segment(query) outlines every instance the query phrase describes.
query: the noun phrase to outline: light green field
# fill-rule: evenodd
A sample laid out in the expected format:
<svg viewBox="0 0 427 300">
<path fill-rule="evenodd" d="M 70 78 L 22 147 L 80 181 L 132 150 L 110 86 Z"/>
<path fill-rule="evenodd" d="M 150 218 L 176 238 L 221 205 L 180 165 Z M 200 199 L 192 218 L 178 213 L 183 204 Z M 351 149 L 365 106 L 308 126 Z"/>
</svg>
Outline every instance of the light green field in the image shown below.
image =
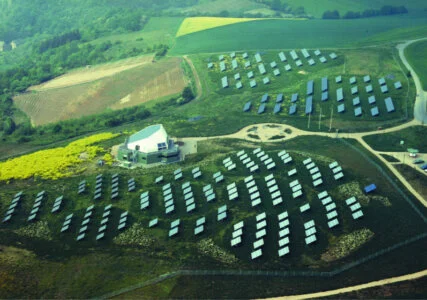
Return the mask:
<svg viewBox="0 0 427 300">
<path fill-rule="evenodd" d="M 323 13 L 328 10 L 338 10 L 342 16 L 348 11 L 358 11 L 360 12 L 367 9 L 380 9 L 382 6 L 387 5 L 399 6 L 403 5 L 409 10 L 422 10 L 427 7 L 427 3 L 422 0 L 413 0 L 409 1 L 397 0 L 360 0 L 356 1 L 348 0 L 288 0 L 284 1 L 294 9 L 300 6 L 305 7 L 305 12 L 317 18 L 321 18 Z"/>
<path fill-rule="evenodd" d="M 409 45 L 405 50 L 405 55 L 418 76 L 420 80 L 423 87 L 423 90 L 427 91 L 427 41 L 425 40 Z"/>
<path fill-rule="evenodd" d="M 382 17 L 351 20 L 308 20 L 304 21 L 284 20 L 265 20 L 254 22 L 249 22 L 226 26 L 203 31 L 180 37 L 176 40 L 176 46 L 172 49 L 172 53 L 180 54 L 211 53 L 225 51 L 250 50 L 273 49 L 315 48 L 332 48 L 348 46 L 364 40 L 370 37 L 379 35 L 398 28 L 402 29 L 425 25 L 427 24 L 427 17 L 413 17 L 405 15 L 401 16 Z"/>
</svg>

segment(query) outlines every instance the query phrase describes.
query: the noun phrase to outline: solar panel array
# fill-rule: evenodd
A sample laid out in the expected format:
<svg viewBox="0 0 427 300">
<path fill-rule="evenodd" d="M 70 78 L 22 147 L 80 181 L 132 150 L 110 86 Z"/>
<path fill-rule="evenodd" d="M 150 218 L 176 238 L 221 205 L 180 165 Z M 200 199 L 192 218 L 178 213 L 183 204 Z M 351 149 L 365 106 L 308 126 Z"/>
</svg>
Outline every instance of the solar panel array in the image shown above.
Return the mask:
<svg viewBox="0 0 427 300">
<path fill-rule="evenodd" d="M 78 241 L 80 241 L 84 239 L 89 229 L 90 222 L 93 214 L 94 205 L 90 205 L 92 206 L 87 207 L 84 217 L 79 229 L 77 238 L 75 239 Z"/>
<path fill-rule="evenodd" d="M 96 177 L 95 187 L 94 196 L 94 200 L 99 200 L 102 196 L 102 185 L 103 179 L 102 174 L 98 174 Z"/>
<path fill-rule="evenodd" d="M 13 198 L 6 212 L 2 221 L 2 223 L 6 223 L 10 221 L 12 218 L 12 217 L 17 211 L 21 201 L 23 193 L 21 190 L 20 192 L 16 193 Z"/>
<path fill-rule="evenodd" d="M 31 210 L 31 211 L 27 219 L 28 222 L 35 221 L 36 218 L 41 206 L 43 201 L 46 194 L 46 192 L 44 191 L 40 191 L 36 196 L 36 198 Z"/>
</svg>

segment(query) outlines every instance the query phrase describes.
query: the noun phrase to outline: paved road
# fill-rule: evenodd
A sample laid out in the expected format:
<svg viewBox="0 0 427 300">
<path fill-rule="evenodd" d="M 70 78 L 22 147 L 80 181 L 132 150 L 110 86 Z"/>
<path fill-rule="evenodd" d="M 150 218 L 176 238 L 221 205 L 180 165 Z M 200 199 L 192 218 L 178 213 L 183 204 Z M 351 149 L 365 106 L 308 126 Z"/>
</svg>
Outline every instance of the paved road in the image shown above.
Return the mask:
<svg viewBox="0 0 427 300">
<path fill-rule="evenodd" d="M 422 40 L 426 40 L 427 38 L 420 39 L 412 40 L 406 42 L 402 44 L 397 45 L 397 50 L 398 48 L 400 58 L 405 66 L 411 73 L 413 79 L 415 83 L 417 95 L 414 107 L 414 115 L 415 119 L 424 124 L 427 124 L 427 92 L 423 90 L 420 79 L 412 67 L 408 62 L 404 54 L 404 51 L 407 46 L 411 44 Z"/>
</svg>

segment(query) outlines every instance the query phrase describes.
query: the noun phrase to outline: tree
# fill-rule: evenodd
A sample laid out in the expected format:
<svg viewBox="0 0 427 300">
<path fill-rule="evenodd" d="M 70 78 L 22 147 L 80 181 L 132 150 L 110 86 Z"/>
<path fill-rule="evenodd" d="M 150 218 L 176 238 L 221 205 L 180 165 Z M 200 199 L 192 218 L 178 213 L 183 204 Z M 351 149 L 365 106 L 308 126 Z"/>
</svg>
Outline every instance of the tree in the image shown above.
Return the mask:
<svg viewBox="0 0 427 300">
<path fill-rule="evenodd" d="M 332 11 L 325 11 L 322 16 L 323 19 L 340 19 L 340 15 L 338 11 L 336 10 Z"/>
<path fill-rule="evenodd" d="M 184 100 L 184 103 L 186 103 L 194 99 L 195 96 L 194 95 L 192 89 L 188 86 L 186 87 L 185 87 L 182 93 L 182 96 Z"/>
<path fill-rule="evenodd" d="M 271 9 L 276 11 L 280 11 L 282 9 L 282 5 L 280 0 L 273 0 L 271 4 Z"/>
</svg>

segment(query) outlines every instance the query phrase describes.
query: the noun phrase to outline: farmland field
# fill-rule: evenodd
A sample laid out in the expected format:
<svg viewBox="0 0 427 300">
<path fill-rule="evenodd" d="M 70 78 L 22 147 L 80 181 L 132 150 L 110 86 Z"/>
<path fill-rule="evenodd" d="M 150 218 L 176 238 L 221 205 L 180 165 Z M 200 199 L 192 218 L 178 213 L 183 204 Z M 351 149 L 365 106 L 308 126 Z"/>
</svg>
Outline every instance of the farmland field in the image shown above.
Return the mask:
<svg viewBox="0 0 427 300">
<path fill-rule="evenodd" d="M 209 17 L 192 17 L 190 18 L 186 18 L 182 23 L 176 35 L 178 37 L 186 35 L 197 32 L 224 26 L 235 24 L 252 21 L 258 21 L 261 19 L 251 18 L 231 18 Z"/>
<path fill-rule="evenodd" d="M 49 81 L 40 85 L 30 87 L 28 90 L 31 91 L 42 91 L 46 90 L 71 86 L 90 82 L 107 77 L 114 75 L 123 71 L 137 67 L 146 64 L 151 63 L 153 59 L 154 55 L 145 56 L 123 60 L 117 62 L 94 66 L 81 69 L 74 70 L 66 74 Z"/>
<path fill-rule="evenodd" d="M 139 66 L 115 74 L 109 77 L 86 83 L 55 89 L 37 92 L 33 91 L 15 97 L 14 101 L 18 107 L 28 115 L 34 125 L 41 125 L 58 121 L 70 119 L 102 112 L 108 109 L 119 109 L 141 104 L 159 98 L 180 93 L 187 83 L 181 66 L 182 58 L 170 58 L 157 62 Z M 49 82 L 45 84 L 49 86 Z"/>
<path fill-rule="evenodd" d="M 0 260 L 1 269 L 10 271 L 15 276 L 7 279 L 7 289 L 0 289 L 0 295 L 18 298 L 29 293 L 36 298 L 44 297 L 81 298 L 95 297 L 179 269 L 226 270 L 271 270 L 286 271 L 293 270 L 313 272 L 330 271 L 423 232 L 426 225 L 417 213 L 397 194 L 395 189 L 374 166 L 370 165 L 361 155 L 337 139 L 306 137 L 287 142 L 286 148 L 295 161 L 286 166 L 276 155 L 283 145 L 262 145 L 263 150 L 281 167 L 270 172 L 260 163 L 260 172 L 253 175 L 262 195 L 269 195 L 264 177 L 273 172 L 285 202 L 274 207 L 269 196 L 262 196 L 262 205 L 251 207 L 243 180 L 249 173 L 236 156 L 237 150 L 244 149 L 254 161 L 260 160 L 251 152 L 259 145 L 239 140 L 213 140 L 200 143 L 197 154 L 188 156 L 185 162 L 151 169 L 137 169 L 130 172 L 106 166 L 102 167 L 90 166 L 82 176 L 53 181 L 43 180 L 34 185 L 24 181 L 16 181 L 11 184 L 0 183 L 0 205 L 2 215 L 14 194 L 24 189 L 24 199 L 11 223 L 3 226 L 0 232 L 3 246 L 2 257 L 14 256 L 15 260 Z M 346 284 L 354 284 L 424 268 L 427 262 L 421 251 L 412 252 L 412 246 L 425 247 L 425 243 L 416 243 L 399 248 L 360 265 L 332 278 L 316 278 L 316 285 L 311 277 L 290 277 L 286 278 L 264 277 L 234 277 L 230 282 L 254 282 L 247 292 L 253 297 L 259 297 L 265 293 L 278 296 L 284 291 L 307 292 L 318 289 L 318 281 L 326 289 Z M 267 215 L 267 234 L 262 258 L 251 262 L 250 255 L 255 229 L 255 215 L 265 211 Z M 290 254 L 281 258 L 277 257 L 277 215 L 285 210 L 289 211 L 290 229 Z M 359 247 L 339 253 L 333 260 L 325 254 L 339 244 L 344 235 L 353 233 L 369 229 L 369 239 L 358 240 Z M 340 224 L 337 228 L 328 229 L 324 209 L 316 194 L 326 189 L 337 206 Z M 176 202 L 176 212 L 165 216 L 161 185 L 154 185 L 154 179 L 162 173 L 171 184 Z M 200 296 L 209 297 L 208 293 L 215 290 L 215 297 L 230 295 L 235 299 L 238 291 L 229 284 L 222 284 L 210 290 L 200 289 L 204 276 L 188 283 L 191 297 L 198 286 Z M 40 222 L 29 225 L 26 220 L 35 196 L 41 190 L 46 190 L 47 196 L 38 215 Z M 313 188 L 310 175 L 301 161 L 311 156 L 324 177 L 324 185 Z M 97 243 L 95 237 L 106 204 L 113 204 L 112 215 L 105 238 Z M 85 239 L 79 242 L 75 240 L 86 208 L 93 203 L 96 207 Z M 181 184 L 187 180 L 191 182 L 197 206 L 193 213 L 186 213 Z M 356 194 L 365 215 L 362 219 L 353 220 L 345 201 L 350 193 Z M 241 220 L 245 222 L 243 244 L 236 248 L 229 246 L 233 224 Z M 318 242 L 309 246 L 305 245 L 303 223 L 315 219 Z M 95 203 L 91 199 L 97 173 L 104 173 L 103 197 Z M 119 172 L 120 199 L 110 201 L 110 175 Z M 345 177 L 340 181 L 333 180 L 328 164 L 336 159 L 344 169 Z M 288 183 L 297 178 L 301 181 L 304 196 L 293 201 Z M 123 211 L 129 211 L 128 228 L 121 233 L 116 229 L 116 220 Z M 218 200 L 207 203 L 202 192 L 202 186 L 211 183 Z M 150 209 L 142 211 L 139 207 L 139 193 L 150 191 Z M 236 182 L 240 198 L 234 201 L 228 201 L 226 185 Z M 53 202 L 59 194 L 64 194 L 64 205 L 58 214 L 49 213 Z M 167 238 L 170 222 L 179 218 L 181 222 L 179 234 L 172 238 Z M 195 221 L 202 216 L 206 216 L 205 232 L 198 236 L 193 233 Z M 65 216 L 74 212 L 71 231 L 59 233 Z M 378 187 L 375 195 L 367 196 L 361 192 L 362 186 L 375 181 Z M 237 170 L 227 172 L 221 161 L 229 155 L 237 164 Z M 225 204 L 228 208 L 228 218 L 221 222 L 216 221 L 217 208 Z M 225 175 L 225 183 L 213 184 L 212 174 L 219 170 Z M 87 180 L 87 192 L 79 197 L 76 191 L 79 181 Z M 127 192 L 127 180 L 132 177 L 137 181 L 137 192 Z M 183 296 L 186 289 L 176 289 L 174 279 L 168 289 L 177 297 Z M 177 168 L 183 168 L 184 181 L 174 181 L 172 173 Z M 200 166 L 203 174 L 201 179 L 192 180 L 191 169 Z M 312 210 L 300 214 L 299 206 L 309 202 Z M 148 229 L 148 221 L 159 217 L 159 226 Z M 290 179 L 285 173 L 295 167 L 299 174 Z M 388 261 L 400 257 L 400 264 L 388 268 Z M 20 250 L 15 249 L 16 242 L 20 242 Z M 313 144 L 318 147 L 313 154 Z M 411 256 L 412 264 L 405 258 Z M 386 266 L 378 269 L 378 264 Z M 178 285 L 183 281 L 178 277 Z M 107 147 L 112 144 L 102 143 Z"/>
<path fill-rule="evenodd" d="M 405 50 L 405 56 L 407 57 L 408 61 L 415 71 L 419 78 L 421 82 L 423 89 L 427 92 L 427 50 L 426 52 L 427 46 L 427 42 L 425 39 L 424 41 L 420 41 L 412 44 L 408 46 Z"/>
<path fill-rule="evenodd" d="M 419 26 L 427 24 L 427 18 L 423 17 L 403 16 L 393 16 L 350 20 L 308 20 L 304 21 L 284 20 L 265 20 L 254 22 L 248 22 L 220 27 L 179 37 L 176 42 L 176 46 L 172 49 L 172 53 L 179 54 L 210 53 L 229 51 L 275 49 L 314 48 L 334 48 L 348 46 L 371 36 L 386 32 L 393 29 Z"/>
</svg>

